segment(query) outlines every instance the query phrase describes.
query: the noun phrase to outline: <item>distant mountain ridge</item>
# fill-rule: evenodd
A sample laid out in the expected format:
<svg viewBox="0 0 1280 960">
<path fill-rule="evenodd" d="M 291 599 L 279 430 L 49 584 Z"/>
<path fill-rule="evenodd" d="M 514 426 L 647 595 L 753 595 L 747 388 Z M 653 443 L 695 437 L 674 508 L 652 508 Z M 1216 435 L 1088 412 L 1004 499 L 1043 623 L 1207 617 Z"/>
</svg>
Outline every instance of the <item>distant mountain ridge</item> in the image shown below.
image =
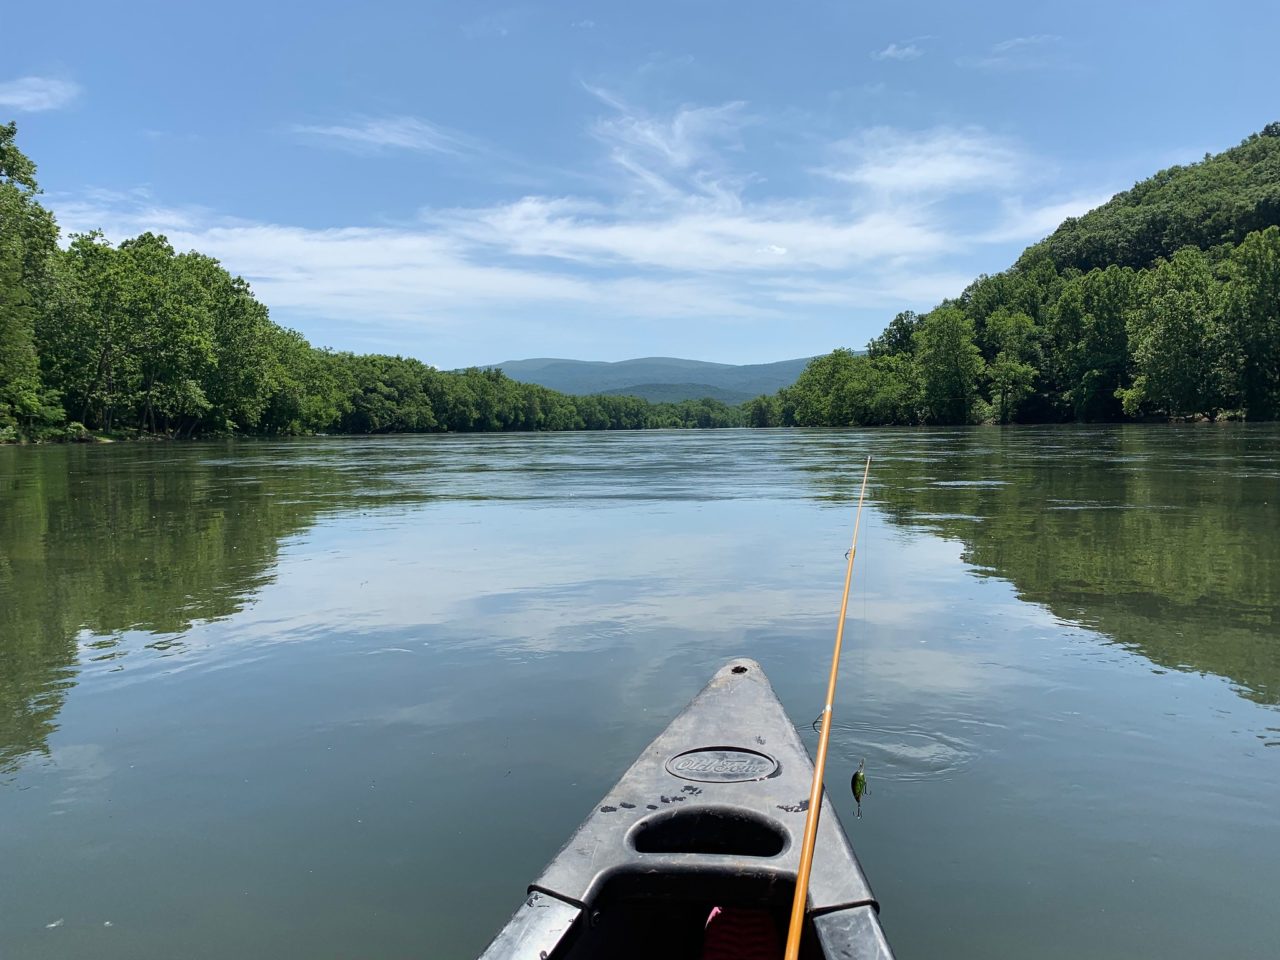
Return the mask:
<svg viewBox="0 0 1280 960">
<path fill-rule="evenodd" d="M 806 357 L 762 364 L 737 365 L 668 357 L 646 357 L 613 362 L 576 360 L 557 358 L 533 358 L 492 364 L 514 380 L 541 385 L 567 394 L 580 395 L 600 393 L 638 396 L 655 401 L 675 401 L 708 397 L 730 404 L 738 404 L 761 394 L 772 394 L 794 383 L 811 358 Z"/>
<path fill-rule="evenodd" d="M 738 406 L 761 394 L 745 391 L 733 390 L 702 383 L 647 383 L 632 386 L 615 388 L 600 392 L 604 395 L 613 395 L 638 397 L 653 403 L 670 402 L 678 402 L 690 399 L 711 399 L 733 406 Z"/>
</svg>

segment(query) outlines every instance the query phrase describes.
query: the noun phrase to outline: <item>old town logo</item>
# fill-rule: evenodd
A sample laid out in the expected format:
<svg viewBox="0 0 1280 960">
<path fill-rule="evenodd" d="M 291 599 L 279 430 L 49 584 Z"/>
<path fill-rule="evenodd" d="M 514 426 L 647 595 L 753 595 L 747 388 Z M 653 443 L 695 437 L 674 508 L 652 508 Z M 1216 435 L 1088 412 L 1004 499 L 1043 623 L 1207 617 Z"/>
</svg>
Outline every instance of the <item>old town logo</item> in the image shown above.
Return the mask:
<svg viewBox="0 0 1280 960">
<path fill-rule="evenodd" d="M 756 751 L 732 747 L 707 747 L 684 752 L 673 757 L 667 761 L 666 768 L 669 773 L 684 779 L 702 782 L 739 782 L 766 779 L 778 770 L 778 762 L 771 757 Z"/>
</svg>

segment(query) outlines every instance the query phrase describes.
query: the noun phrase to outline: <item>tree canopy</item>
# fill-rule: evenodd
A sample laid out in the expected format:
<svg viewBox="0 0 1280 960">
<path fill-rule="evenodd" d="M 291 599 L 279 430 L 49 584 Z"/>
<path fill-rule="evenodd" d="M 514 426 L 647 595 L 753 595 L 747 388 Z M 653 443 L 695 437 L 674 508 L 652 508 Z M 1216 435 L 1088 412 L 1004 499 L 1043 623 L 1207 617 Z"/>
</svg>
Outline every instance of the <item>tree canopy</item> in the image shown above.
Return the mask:
<svg viewBox="0 0 1280 960">
<path fill-rule="evenodd" d="M 497 369 L 444 372 L 412 357 L 344 353 L 314 347 L 299 333 L 277 325 L 246 282 L 203 253 L 176 251 L 165 237 L 147 233 L 113 245 L 99 232 L 74 235 L 60 248 L 55 218 L 40 204 L 35 164 L 18 149 L 13 123 L 0 126 L 0 439 L 83 436 L 88 430 L 171 436 L 449 431 L 552 430 L 1044 422 L 1136 418 L 1272 418 L 1280 414 L 1280 124 L 1272 124 L 1221 155 L 1159 172 L 1028 248 L 1006 272 L 980 277 L 959 295 L 922 315 L 901 311 L 861 354 L 841 348 L 811 361 L 793 385 L 735 408 L 711 399 L 664 404 L 618 395 L 573 396 L 510 379 Z"/>
<path fill-rule="evenodd" d="M 15 125 L 0 126 L 0 439 L 82 437 L 90 430 L 181 437 L 220 435 L 283 435 L 331 432 L 362 434 L 443 431 L 554 430 L 729 427 L 744 425 L 746 412 L 712 399 L 656 404 L 631 396 L 572 396 L 511 379 L 495 369 L 444 372 L 412 357 L 355 354 L 314 348 L 301 334 L 276 325 L 247 283 L 201 252 L 177 252 L 166 238 L 149 232 L 114 245 L 99 232 L 73 235 L 62 249 L 53 217 L 39 204 L 35 165 L 17 148 Z"/>
<path fill-rule="evenodd" d="M 1280 124 L 1273 123 L 1238 146 L 1199 163 L 1164 170 L 1082 217 L 1067 220 L 1051 236 L 1027 249 L 1007 272 L 980 277 L 961 294 L 926 314 L 900 313 L 860 356 L 843 349 L 815 359 L 797 381 L 771 401 L 754 400 L 747 417 L 751 423 L 845 426 L 901 423 L 1042 422 L 1136 418 L 1275 418 L 1280 411 Z"/>
</svg>

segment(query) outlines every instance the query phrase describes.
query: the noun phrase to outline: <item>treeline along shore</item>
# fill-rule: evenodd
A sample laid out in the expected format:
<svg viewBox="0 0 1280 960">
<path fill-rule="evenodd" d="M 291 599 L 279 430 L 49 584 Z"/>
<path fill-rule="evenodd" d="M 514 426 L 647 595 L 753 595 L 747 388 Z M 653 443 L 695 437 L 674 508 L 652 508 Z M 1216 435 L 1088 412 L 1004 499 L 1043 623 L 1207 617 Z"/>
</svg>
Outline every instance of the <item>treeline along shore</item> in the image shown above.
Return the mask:
<svg viewBox="0 0 1280 960">
<path fill-rule="evenodd" d="M 18 149 L 13 123 L 0 126 L 0 441 L 130 436 L 288 435 L 330 433 L 954 424 L 1181 418 L 1274 419 L 1280 411 L 1280 124 L 1272 124 L 1225 153 L 1161 172 L 1080 218 L 1069 219 L 1003 273 L 981 277 L 960 295 L 923 314 L 900 312 L 862 354 L 841 348 L 810 362 L 794 385 L 735 407 L 710 399 L 663 404 L 615 395 L 573 396 L 513 380 L 497 370 L 441 371 L 412 358 L 340 352 L 313 347 L 302 335 L 274 323 L 247 283 L 201 252 L 176 252 L 164 237 L 147 233 L 114 245 L 98 232 L 72 235 L 63 247 L 53 215 L 39 203 L 35 164 Z"/>
<path fill-rule="evenodd" d="M 1280 123 L 1274 122 L 1236 147 L 1195 164 L 1165 170 L 1079 218 L 1067 219 L 1050 237 L 1028 248 L 1008 271 L 978 278 L 959 296 L 923 315 L 901 312 L 860 356 L 841 349 L 811 362 L 791 389 L 747 404 L 750 423 L 819 426 L 931 423 L 1109 421 L 1137 418 L 1275 419 L 1280 410 Z"/>
</svg>

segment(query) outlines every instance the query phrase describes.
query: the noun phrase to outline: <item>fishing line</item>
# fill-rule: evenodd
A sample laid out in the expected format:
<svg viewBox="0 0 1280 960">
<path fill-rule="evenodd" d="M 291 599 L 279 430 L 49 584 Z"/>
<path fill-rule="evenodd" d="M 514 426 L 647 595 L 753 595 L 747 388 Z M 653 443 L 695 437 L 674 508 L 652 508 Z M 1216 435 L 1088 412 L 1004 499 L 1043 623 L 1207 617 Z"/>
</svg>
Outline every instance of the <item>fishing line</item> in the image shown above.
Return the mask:
<svg viewBox="0 0 1280 960">
<path fill-rule="evenodd" d="M 868 455 L 858 501 L 852 540 L 847 556 L 847 565 L 825 701 L 821 717 L 821 725 L 798 868 L 784 960 L 797 960 L 808 895 L 808 890 L 823 794 L 823 782 L 830 736 L 832 711 L 835 694 L 857 544 L 871 461 Z"/>
</svg>

